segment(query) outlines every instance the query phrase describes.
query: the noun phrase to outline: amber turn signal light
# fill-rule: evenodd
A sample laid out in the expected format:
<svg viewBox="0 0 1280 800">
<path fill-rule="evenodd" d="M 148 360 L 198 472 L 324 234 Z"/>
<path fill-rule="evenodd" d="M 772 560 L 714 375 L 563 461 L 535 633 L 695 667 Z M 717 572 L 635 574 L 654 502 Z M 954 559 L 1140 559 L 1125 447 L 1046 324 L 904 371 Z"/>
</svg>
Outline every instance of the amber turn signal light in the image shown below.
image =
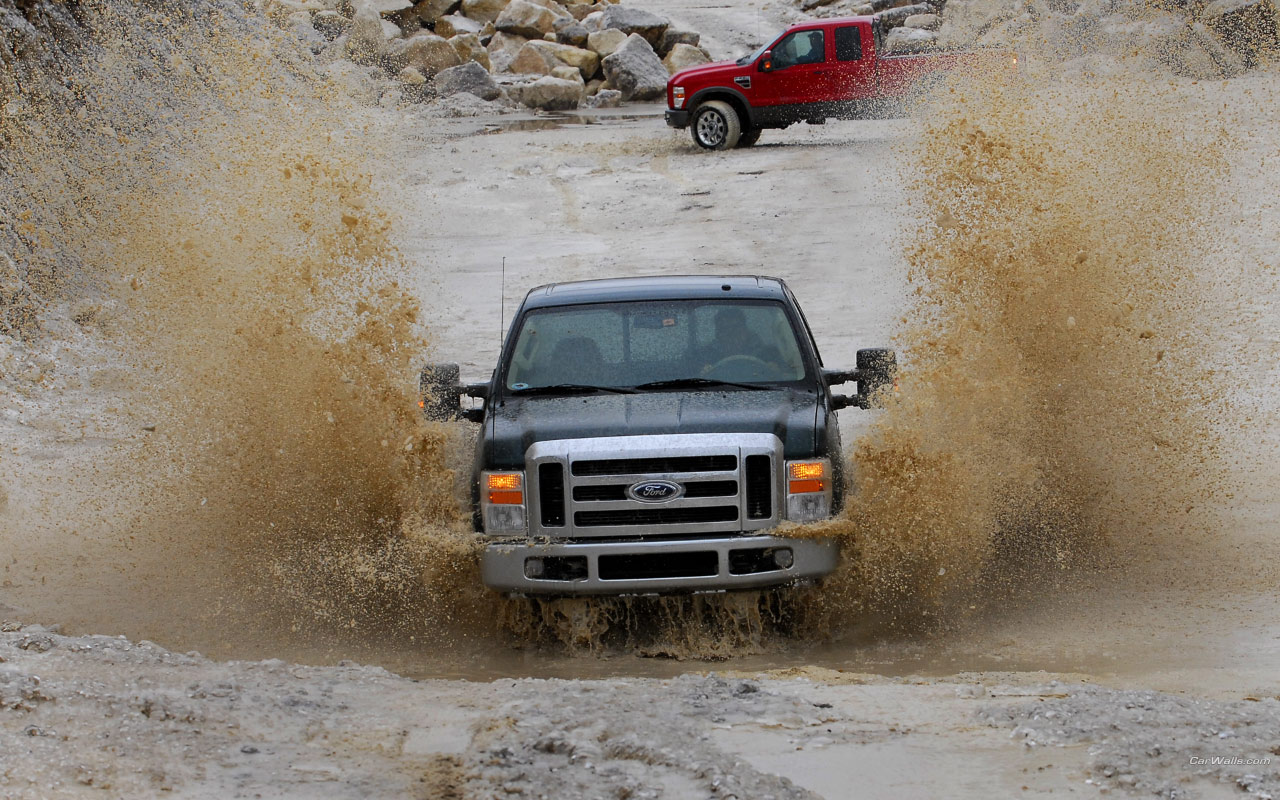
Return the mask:
<svg viewBox="0 0 1280 800">
<path fill-rule="evenodd" d="M 815 493 L 824 491 L 825 487 L 824 481 L 814 479 L 812 480 L 794 480 L 789 482 L 789 494 Z"/>
<path fill-rule="evenodd" d="M 788 465 L 789 477 L 792 481 L 813 480 L 820 480 L 825 477 L 826 465 L 824 462 L 793 462 Z"/>
<path fill-rule="evenodd" d="M 519 473 L 495 473 L 487 475 L 487 484 L 486 488 L 491 491 L 500 490 L 520 490 L 522 487 L 522 475 Z"/>
<path fill-rule="evenodd" d="M 814 461 L 810 462 L 792 462 L 787 465 L 788 477 L 788 493 L 793 494 L 799 494 L 823 492 L 826 488 L 826 479 L 827 464 L 823 461 Z"/>
<path fill-rule="evenodd" d="M 524 503 L 522 490 L 523 478 L 522 473 L 494 473 L 486 475 L 486 486 L 489 504 L 502 505 L 517 505 Z"/>
</svg>

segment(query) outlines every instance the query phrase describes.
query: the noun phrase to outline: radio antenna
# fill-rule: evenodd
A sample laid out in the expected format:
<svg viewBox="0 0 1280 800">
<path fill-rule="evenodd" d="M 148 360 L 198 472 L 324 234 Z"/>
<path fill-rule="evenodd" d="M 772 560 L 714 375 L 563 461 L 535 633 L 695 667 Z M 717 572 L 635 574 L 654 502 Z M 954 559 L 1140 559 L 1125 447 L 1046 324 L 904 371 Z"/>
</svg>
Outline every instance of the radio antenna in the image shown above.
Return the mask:
<svg viewBox="0 0 1280 800">
<path fill-rule="evenodd" d="M 501 350 L 503 334 L 503 326 L 505 319 L 505 255 L 502 258 L 500 287 L 500 307 L 499 330 L 499 350 Z"/>
</svg>

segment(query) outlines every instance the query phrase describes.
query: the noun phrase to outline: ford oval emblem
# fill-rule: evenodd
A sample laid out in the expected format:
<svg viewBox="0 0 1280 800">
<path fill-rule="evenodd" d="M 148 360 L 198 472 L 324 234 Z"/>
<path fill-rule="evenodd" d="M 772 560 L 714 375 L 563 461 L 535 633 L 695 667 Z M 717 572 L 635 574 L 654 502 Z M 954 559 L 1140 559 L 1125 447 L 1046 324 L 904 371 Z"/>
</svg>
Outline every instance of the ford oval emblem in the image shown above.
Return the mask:
<svg viewBox="0 0 1280 800">
<path fill-rule="evenodd" d="M 661 480 L 639 482 L 627 488 L 627 495 L 634 500 L 649 503 L 658 503 L 667 502 L 678 498 L 683 495 L 684 491 L 682 486 L 673 482 Z"/>
</svg>

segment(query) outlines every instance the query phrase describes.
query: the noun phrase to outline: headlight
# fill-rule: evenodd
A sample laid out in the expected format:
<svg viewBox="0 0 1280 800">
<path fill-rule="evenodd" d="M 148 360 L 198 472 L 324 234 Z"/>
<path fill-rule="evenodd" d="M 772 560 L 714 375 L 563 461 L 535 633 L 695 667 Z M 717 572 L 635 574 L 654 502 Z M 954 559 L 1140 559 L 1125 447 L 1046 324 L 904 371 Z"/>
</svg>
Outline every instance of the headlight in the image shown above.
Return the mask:
<svg viewBox="0 0 1280 800">
<path fill-rule="evenodd" d="M 831 514 L 832 486 L 830 461 L 826 459 L 786 462 L 787 518 L 795 522 L 811 522 L 827 518 Z"/>
<path fill-rule="evenodd" d="M 524 492 L 524 474 L 520 472 L 483 472 L 481 476 L 481 508 L 485 534 L 506 534 L 523 533 L 526 529 L 526 510 Z"/>
<path fill-rule="evenodd" d="M 685 87 L 677 86 L 672 88 L 672 103 L 674 108 L 683 108 L 685 101 Z"/>
</svg>

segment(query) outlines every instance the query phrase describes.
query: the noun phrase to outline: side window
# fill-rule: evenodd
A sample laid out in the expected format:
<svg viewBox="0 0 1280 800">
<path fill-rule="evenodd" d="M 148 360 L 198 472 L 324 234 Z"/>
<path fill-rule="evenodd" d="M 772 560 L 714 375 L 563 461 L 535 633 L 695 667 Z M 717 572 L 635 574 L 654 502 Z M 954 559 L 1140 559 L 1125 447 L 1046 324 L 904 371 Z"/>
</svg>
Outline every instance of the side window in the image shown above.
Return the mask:
<svg viewBox="0 0 1280 800">
<path fill-rule="evenodd" d="M 799 64 L 817 64 L 825 61 L 825 43 L 823 31 L 815 30 L 812 31 L 798 31 L 787 36 L 772 49 L 772 59 L 775 70 Z"/>
<path fill-rule="evenodd" d="M 838 61 L 845 62 L 862 60 L 861 29 L 857 26 L 843 26 L 835 29 L 835 35 L 836 57 Z"/>
</svg>

